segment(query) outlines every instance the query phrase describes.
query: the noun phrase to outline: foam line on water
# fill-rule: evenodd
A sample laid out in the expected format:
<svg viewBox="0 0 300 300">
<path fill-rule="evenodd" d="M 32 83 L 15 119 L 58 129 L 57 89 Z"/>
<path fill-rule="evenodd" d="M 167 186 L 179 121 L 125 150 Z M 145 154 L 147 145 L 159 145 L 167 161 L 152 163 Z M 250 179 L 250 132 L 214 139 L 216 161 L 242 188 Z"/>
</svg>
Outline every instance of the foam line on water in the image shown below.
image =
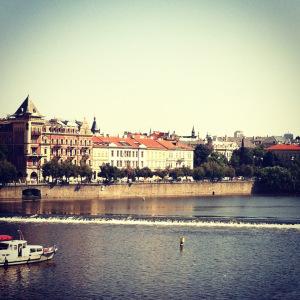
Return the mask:
<svg viewBox="0 0 300 300">
<path fill-rule="evenodd" d="M 38 217 L 0 217 L 0 222 L 15 223 L 36 223 L 59 224 L 85 224 L 120 225 L 132 225 L 155 226 L 167 226 L 172 227 L 172 226 L 208 228 L 234 228 L 239 229 L 243 228 L 264 229 L 283 229 L 287 230 L 289 229 L 300 230 L 300 224 L 287 224 L 265 223 L 232 222 L 210 221 L 201 221 L 197 220 L 193 221 L 179 220 L 153 220 L 124 218 L 122 219 L 115 219 L 95 218 L 87 219 L 72 217 L 63 218 L 53 217 L 46 218 Z"/>
</svg>

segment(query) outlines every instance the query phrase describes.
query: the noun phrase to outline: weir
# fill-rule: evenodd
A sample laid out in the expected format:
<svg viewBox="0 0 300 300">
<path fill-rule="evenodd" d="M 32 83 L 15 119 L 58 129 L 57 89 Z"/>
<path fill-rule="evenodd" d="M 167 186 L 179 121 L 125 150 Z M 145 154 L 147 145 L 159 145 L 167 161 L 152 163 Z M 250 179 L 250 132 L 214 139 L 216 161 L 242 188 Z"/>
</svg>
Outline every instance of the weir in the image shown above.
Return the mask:
<svg viewBox="0 0 300 300">
<path fill-rule="evenodd" d="M 236 229 L 240 229 L 283 230 L 296 230 L 300 232 L 300 224 L 290 224 L 270 223 L 258 222 L 260 223 L 240 222 L 205 221 L 199 220 L 192 221 L 190 220 L 159 219 L 155 220 L 151 219 L 113 218 L 89 218 L 67 217 L 66 218 L 60 217 L 0 217 L 0 222 L 15 223 L 36 223 L 59 224 L 80 224 L 117 225 L 128 225 L 151 226 L 174 227 L 203 228 L 213 228 L 220 229 L 225 228 Z"/>
</svg>

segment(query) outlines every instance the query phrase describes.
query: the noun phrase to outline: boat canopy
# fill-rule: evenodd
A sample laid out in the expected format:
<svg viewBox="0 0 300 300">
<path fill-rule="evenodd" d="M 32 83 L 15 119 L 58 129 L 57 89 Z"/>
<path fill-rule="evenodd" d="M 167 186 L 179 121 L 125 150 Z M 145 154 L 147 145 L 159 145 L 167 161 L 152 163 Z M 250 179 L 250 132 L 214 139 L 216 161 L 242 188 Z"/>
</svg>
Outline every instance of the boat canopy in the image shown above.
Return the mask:
<svg viewBox="0 0 300 300">
<path fill-rule="evenodd" d="M 0 241 L 9 241 L 13 240 L 13 237 L 8 235 L 0 235 Z"/>
</svg>

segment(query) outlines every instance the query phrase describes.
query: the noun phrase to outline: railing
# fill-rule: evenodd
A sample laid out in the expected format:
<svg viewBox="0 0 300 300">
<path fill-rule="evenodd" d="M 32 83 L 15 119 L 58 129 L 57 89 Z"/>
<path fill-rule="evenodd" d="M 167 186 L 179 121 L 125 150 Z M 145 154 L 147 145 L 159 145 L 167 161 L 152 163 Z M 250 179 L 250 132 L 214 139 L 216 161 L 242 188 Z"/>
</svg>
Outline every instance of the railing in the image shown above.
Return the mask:
<svg viewBox="0 0 300 300">
<path fill-rule="evenodd" d="M 41 131 L 39 130 L 32 130 L 31 133 L 32 136 L 40 136 L 41 135 Z"/>
</svg>

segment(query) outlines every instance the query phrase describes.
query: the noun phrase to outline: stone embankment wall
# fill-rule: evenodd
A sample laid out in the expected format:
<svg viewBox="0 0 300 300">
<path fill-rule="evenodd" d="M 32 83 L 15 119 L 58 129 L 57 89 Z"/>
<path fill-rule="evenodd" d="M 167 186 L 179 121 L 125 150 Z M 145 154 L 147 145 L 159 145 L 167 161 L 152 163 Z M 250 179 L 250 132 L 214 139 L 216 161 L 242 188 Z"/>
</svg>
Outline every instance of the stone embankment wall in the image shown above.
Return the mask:
<svg viewBox="0 0 300 300">
<path fill-rule="evenodd" d="M 73 185 L 57 186 L 51 187 L 48 185 L 12 186 L 0 188 L 0 201 L 18 199 L 22 199 L 22 191 L 29 188 L 35 188 L 41 190 L 41 199 L 96 199 L 94 198 L 103 199 L 132 198 L 141 197 L 169 197 L 200 196 L 205 196 L 214 195 L 218 196 L 225 195 L 249 195 L 252 193 L 253 183 L 252 181 L 237 181 L 235 182 L 219 182 L 215 183 L 207 182 L 181 183 L 153 183 L 146 184 L 134 183 L 130 185 L 126 184 L 104 186 L 100 185 Z"/>
</svg>

